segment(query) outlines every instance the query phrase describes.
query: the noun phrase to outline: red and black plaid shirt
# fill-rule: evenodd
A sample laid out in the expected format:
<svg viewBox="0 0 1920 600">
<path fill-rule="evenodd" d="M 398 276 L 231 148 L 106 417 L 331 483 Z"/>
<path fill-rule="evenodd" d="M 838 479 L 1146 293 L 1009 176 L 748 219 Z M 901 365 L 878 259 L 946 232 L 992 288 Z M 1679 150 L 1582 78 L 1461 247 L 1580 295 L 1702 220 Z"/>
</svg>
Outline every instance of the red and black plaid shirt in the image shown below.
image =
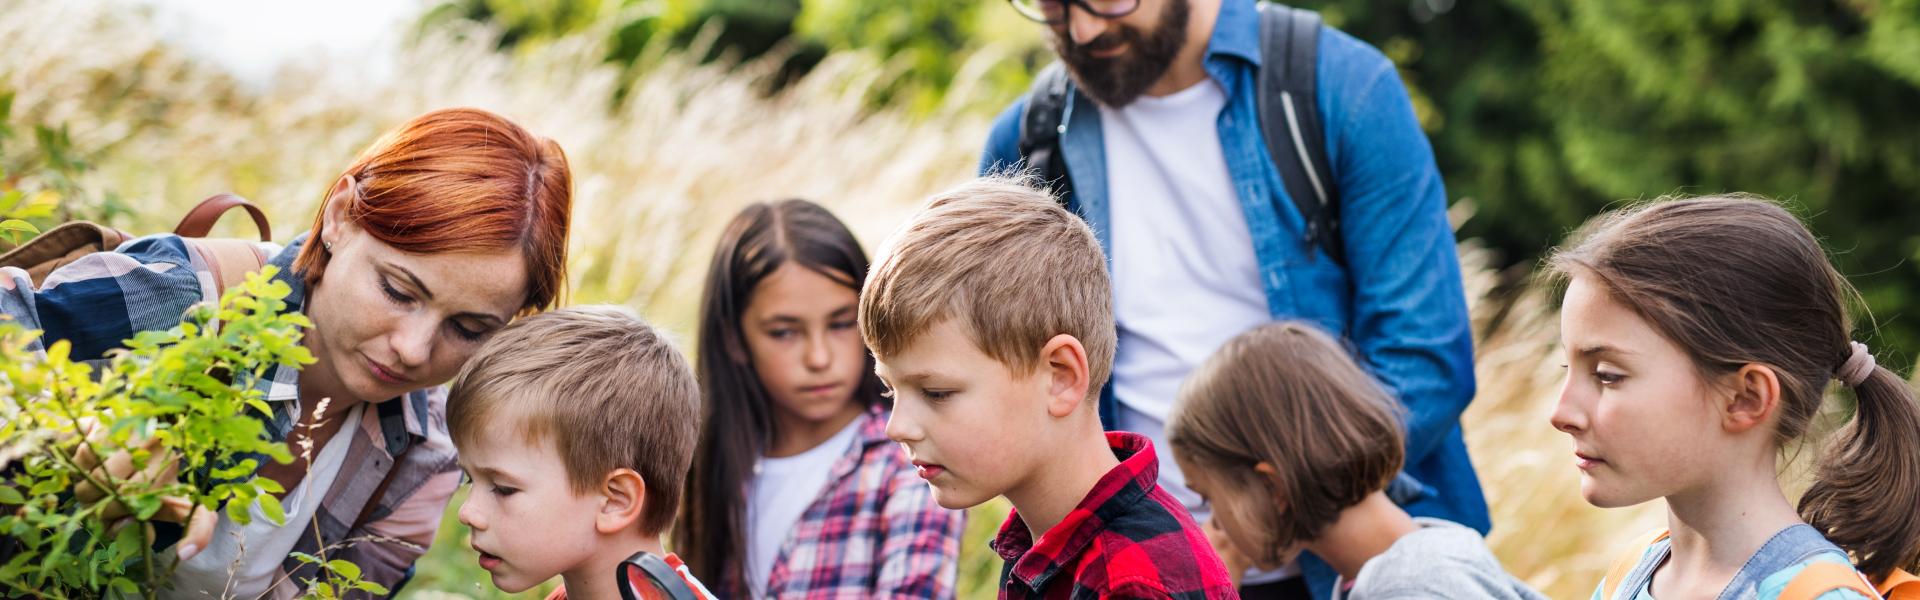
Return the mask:
<svg viewBox="0 0 1920 600">
<path fill-rule="evenodd" d="M 1157 484 L 1157 460 L 1149 438 L 1134 433 L 1108 432 L 1106 440 L 1122 463 L 1102 477 L 1073 511 L 1035 542 L 1017 510 L 1009 517 L 990 546 L 1005 560 L 1000 585 L 1000 598 L 1161 598 L 1226 599 L 1238 597 L 1222 562 L 1184 507 Z"/>
</svg>

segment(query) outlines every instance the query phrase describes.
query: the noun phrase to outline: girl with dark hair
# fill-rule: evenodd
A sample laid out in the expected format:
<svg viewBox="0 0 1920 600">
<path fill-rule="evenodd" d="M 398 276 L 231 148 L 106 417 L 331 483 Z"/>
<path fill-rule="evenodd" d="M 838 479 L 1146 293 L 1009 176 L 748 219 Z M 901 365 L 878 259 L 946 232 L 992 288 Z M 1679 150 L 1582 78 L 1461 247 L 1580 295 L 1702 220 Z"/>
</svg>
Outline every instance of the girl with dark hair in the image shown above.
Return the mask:
<svg viewBox="0 0 1920 600">
<path fill-rule="evenodd" d="M 856 323 L 858 291 L 870 264 L 853 234 L 822 206 L 796 199 L 748 206 L 726 227 L 711 263 L 702 304 L 696 369 L 706 404 L 701 439 L 687 483 L 683 514 L 673 533 L 674 549 L 722 598 L 763 597 L 952 597 L 963 514 L 939 507 L 913 467 L 885 434 L 889 406 Z"/>
<path fill-rule="evenodd" d="M 1566 287 L 1560 326 L 1569 370 L 1552 423 L 1573 438 L 1583 497 L 1598 507 L 1624 507 L 1662 498 L 1667 505 L 1668 529 L 1630 551 L 1595 591 L 1595 600 L 1663 598 L 1876 598 L 1859 573 L 1884 583 L 1898 568 L 1912 569 L 1920 550 L 1920 411 L 1913 392 L 1897 374 L 1878 366 L 1866 346 L 1853 341 L 1847 305 L 1856 295 L 1806 227 L 1784 209 L 1762 198 L 1727 196 L 1650 203 L 1596 218 L 1583 229 L 1576 243 L 1551 257 L 1552 272 Z M 1830 381 L 1853 398 L 1853 416 L 1821 452 L 1812 484 L 1795 509 L 1778 482 L 1781 451 L 1802 437 L 1821 410 Z"/>
</svg>

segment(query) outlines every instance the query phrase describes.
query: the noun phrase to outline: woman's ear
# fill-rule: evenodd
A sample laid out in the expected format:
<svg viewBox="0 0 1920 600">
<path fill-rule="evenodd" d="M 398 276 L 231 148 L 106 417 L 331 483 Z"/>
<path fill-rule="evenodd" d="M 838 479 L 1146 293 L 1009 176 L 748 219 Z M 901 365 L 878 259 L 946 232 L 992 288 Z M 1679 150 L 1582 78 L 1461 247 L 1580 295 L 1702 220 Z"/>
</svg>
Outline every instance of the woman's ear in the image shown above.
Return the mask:
<svg viewBox="0 0 1920 600">
<path fill-rule="evenodd" d="M 357 185 L 356 179 L 351 175 L 343 175 L 332 188 L 322 214 L 322 224 L 321 239 L 309 243 L 336 244 L 341 243 L 353 231 L 358 228 L 348 219 L 348 213 Z"/>
<path fill-rule="evenodd" d="M 1777 372 L 1772 367 L 1751 362 L 1727 377 L 1724 388 L 1730 392 L 1720 399 L 1723 429 L 1732 433 L 1741 433 L 1761 426 L 1768 422 L 1777 410 L 1781 399 L 1781 387 Z"/>
<path fill-rule="evenodd" d="M 641 517 L 645 503 L 646 482 L 636 471 L 621 467 L 609 474 L 601 485 L 603 500 L 595 521 L 596 532 L 603 534 L 614 534 L 633 529 Z"/>
<path fill-rule="evenodd" d="M 1051 416 L 1058 418 L 1066 417 L 1085 404 L 1090 385 L 1090 369 L 1086 351 L 1078 339 L 1069 334 L 1059 334 L 1050 339 L 1042 349 L 1040 355 L 1041 367 L 1048 372 L 1048 411 Z"/>
</svg>

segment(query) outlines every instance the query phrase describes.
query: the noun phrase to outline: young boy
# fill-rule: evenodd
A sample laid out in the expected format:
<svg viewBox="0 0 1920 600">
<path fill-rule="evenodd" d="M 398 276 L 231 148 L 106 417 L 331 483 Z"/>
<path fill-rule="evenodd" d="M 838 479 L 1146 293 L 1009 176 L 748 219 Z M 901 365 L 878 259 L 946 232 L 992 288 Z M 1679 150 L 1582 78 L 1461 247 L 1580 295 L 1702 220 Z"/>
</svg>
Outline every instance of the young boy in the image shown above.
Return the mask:
<svg viewBox="0 0 1920 600">
<path fill-rule="evenodd" d="M 887 435 L 902 446 L 942 507 L 961 510 L 1004 495 L 1016 508 L 990 546 L 1007 562 L 999 588 L 1001 598 L 1236 598 L 1223 564 L 1184 508 L 1156 483 L 1157 460 L 1149 440 L 1135 433 L 1103 433 L 1094 403 L 1110 369 L 1116 340 L 1106 263 L 1092 231 L 1048 196 L 1013 179 L 980 179 L 938 196 L 893 237 L 864 284 L 858 322 L 895 401 Z"/>
<path fill-rule="evenodd" d="M 458 514 L 460 521 L 472 529 L 471 544 L 498 589 L 518 593 L 560 574 L 564 584 L 551 598 L 619 599 L 616 575 L 623 560 L 639 551 L 666 556 L 659 537 L 673 520 L 696 440 L 701 398 L 687 362 L 659 332 L 626 311 L 611 307 L 574 307 L 524 318 L 497 332 L 464 367 L 449 395 L 447 417 L 461 467 L 474 483 Z M 705 591 L 689 579 L 689 588 Z"/>
</svg>

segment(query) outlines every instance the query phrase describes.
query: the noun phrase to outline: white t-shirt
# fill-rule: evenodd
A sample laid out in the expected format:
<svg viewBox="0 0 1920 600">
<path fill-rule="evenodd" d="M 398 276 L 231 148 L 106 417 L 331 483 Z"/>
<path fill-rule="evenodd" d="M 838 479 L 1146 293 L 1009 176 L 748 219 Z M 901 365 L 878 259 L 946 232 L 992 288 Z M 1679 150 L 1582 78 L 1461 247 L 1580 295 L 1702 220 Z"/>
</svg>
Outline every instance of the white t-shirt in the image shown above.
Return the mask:
<svg viewBox="0 0 1920 600">
<path fill-rule="evenodd" d="M 771 570 L 781 548 L 806 510 L 825 489 L 834 464 L 847 453 L 865 419 L 857 418 L 832 437 L 811 449 L 790 457 L 763 457 L 756 465 L 749 487 L 746 578 L 752 597 L 765 597 L 765 590 Z"/>
<path fill-rule="evenodd" d="M 1119 429 L 1148 435 L 1161 450 L 1160 483 L 1203 522 L 1208 517 L 1166 449 L 1163 425 L 1184 379 L 1230 338 L 1272 319 L 1247 220 L 1220 145 L 1217 122 L 1228 98 L 1218 82 L 1211 79 L 1163 97 L 1142 96 L 1123 108 L 1100 107 L 1108 177 L 1110 236 L 1118 349 L 1112 373 L 1116 398 L 1120 404 Z"/>
<path fill-rule="evenodd" d="M 320 503 L 339 473 L 352 437 L 356 435 L 363 408 L 363 403 L 349 411 L 341 428 L 316 454 L 306 476 L 280 500 L 286 516 L 285 526 L 277 526 L 267 519 L 257 504 L 251 507 L 252 520 L 246 525 L 238 525 L 222 511 L 209 546 L 192 558 L 180 564 L 173 578 L 174 587 L 159 594 L 162 598 L 257 597 L 266 592 L 278 570 L 302 535 L 309 531 L 311 521 Z M 175 556 L 171 549 L 162 556 Z M 300 585 L 282 581 L 280 585 Z"/>
</svg>

